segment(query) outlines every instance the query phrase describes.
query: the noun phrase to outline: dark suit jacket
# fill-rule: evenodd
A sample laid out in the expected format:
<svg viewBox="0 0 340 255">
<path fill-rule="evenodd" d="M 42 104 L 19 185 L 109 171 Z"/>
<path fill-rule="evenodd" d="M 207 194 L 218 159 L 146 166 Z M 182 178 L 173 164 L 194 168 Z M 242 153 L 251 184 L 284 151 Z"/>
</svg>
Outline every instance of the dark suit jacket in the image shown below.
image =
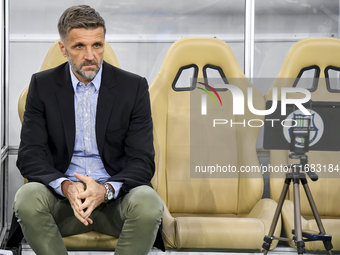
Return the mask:
<svg viewBox="0 0 340 255">
<path fill-rule="evenodd" d="M 106 170 L 110 176 L 109 181 L 118 181 L 123 183 L 118 198 L 127 193 L 133 188 L 140 185 L 149 185 L 155 170 L 151 112 L 148 89 L 148 85 L 146 79 L 115 67 L 103 61 L 102 79 L 98 99 L 96 119 L 96 134 L 98 150 Z M 58 67 L 34 74 L 31 80 L 26 102 L 26 107 L 21 134 L 21 141 L 18 154 L 17 165 L 23 176 L 29 180 L 42 183 L 49 187 L 49 183 L 53 180 L 62 177 L 68 168 L 72 157 L 75 140 L 75 124 L 74 93 L 69 72 L 69 63 L 64 63 Z"/>
</svg>

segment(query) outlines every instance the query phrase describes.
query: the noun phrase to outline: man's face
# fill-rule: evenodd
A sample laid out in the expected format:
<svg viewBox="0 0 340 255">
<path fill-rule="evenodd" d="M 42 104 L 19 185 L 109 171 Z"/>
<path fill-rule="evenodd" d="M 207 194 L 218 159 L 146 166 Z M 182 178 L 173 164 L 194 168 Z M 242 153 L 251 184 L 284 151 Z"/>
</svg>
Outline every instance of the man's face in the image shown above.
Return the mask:
<svg viewBox="0 0 340 255">
<path fill-rule="evenodd" d="M 102 27 L 99 27 L 94 29 L 87 29 L 81 28 L 71 29 L 69 32 L 65 43 L 59 42 L 60 48 L 64 56 L 68 58 L 68 61 L 71 66 L 73 72 L 80 82 L 81 81 L 87 85 L 95 77 L 99 70 L 103 60 L 104 48 L 105 43 L 104 30 Z"/>
</svg>

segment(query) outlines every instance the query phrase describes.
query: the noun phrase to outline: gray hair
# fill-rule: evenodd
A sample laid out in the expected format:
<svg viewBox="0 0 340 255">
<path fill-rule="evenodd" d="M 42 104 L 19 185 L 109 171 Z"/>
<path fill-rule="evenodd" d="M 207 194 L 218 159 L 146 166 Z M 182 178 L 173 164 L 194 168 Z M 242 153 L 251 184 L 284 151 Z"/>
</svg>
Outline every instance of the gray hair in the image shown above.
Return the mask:
<svg viewBox="0 0 340 255">
<path fill-rule="evenodd" d="M 99 27 L 103 27 L 104 31 L 104 36 L 106 33 L 106 29 L 104 20 L 96 10 L 87 5 L 79 5 L 77 6 L 73 6 L 66 9 L 59 19 L 58 24 L 58 30 L 60 37 L 61 41 L 65 43 L 67 40 L 68 32 L 72 29 L 77 28 L 94 29 Z"/>
</svg>

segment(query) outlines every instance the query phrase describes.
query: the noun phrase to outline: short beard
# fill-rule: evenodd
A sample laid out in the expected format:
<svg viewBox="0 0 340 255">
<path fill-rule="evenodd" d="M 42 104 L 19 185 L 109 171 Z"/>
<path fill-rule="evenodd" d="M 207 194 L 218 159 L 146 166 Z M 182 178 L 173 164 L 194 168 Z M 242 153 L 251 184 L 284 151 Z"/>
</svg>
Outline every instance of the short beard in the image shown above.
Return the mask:
<svg viewBox="0 0 340 255">
<path fill-rule="evenodd" d="M 101 66 L 103 62 L 103 56 L 102 58 L 99 65 L 96 60 L 89 61 L 85 61 L 82 63 L 81 63 L 79 67 L 70 59 L 68 54 L 66 50 L 66 55 L 69 63 L 73 71 L 75 72 L 86 80 L 89 81 L 93 80 L 99 71 Z M 85 71 L 82 70 L 82 67 L 86 65 L 95 65 L 97 68 L 94 70 L 92 69 L 88 70 L 89 71 L 95 71 L 90 74 L 86 74 L 87 71 Z"/>
</svg>

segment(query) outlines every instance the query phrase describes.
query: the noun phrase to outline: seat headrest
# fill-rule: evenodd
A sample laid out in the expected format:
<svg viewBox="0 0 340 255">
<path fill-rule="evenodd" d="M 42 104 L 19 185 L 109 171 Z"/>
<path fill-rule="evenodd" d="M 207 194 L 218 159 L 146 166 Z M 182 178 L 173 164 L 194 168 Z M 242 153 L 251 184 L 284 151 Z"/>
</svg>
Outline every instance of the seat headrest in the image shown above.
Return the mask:
<svg viewBox="0 0 340 255">
<path fill-rule="evenodd" d="M 312 66 L 318 66 L 320 69 L 320 78 L 324 78 L 324 72 L 325 68 L 329 66 L 333 66 L 340 67 L 340 39 L 336 38 L 307 38 L 299 41 L 292 46 L 288 53 L 279 73 L 278 77 L 283 78 L 296 78 L 301 70 L 304 68 Z"/>
<path fill-rule="evenodd" d="M 165 57 L 159 73 L 164 79 L 173 81 L 180 69 L 187 66 L 193 65 L 197 66 L 197 72 L 198 78 L 203 78 L 203 70 L 206 65 L 215 66 L 221 68 L 227 78 L 246 78 L 242 71 L 232 50 L 228 44 L 221 40 L 214 38 L 192 37 L 190 38 L 185 38 L 178 41 L 173 44 L 168 51 Z"/>
<path fill-rule="evenodd" d="M 312 96 L 312 100 L 317 101 L 339 101 L 339 94 L 340 90 L 338 85 L 336 79 L 326 79 L 328 78 L 337 77 L 337 80 L 340 74 L 340 39 L 336 38 L 307 38 L 309 39 L 304 39 L 294 44 L 287 54 L 278 76 L 271 85 L 265 96 L 266 100 L 270 100 L 272 97 L 272 89 L 275 87 L 297 87 L 301 86 L 310 90 Z M 290 94 L 290 97 L 298 97 L 300 93 Z M 311 74 L 304 76 L 304 73 L 313 70 Z M 280 98 L 280 91 L 278 91 L 278 95 Z"/>
</svg>

